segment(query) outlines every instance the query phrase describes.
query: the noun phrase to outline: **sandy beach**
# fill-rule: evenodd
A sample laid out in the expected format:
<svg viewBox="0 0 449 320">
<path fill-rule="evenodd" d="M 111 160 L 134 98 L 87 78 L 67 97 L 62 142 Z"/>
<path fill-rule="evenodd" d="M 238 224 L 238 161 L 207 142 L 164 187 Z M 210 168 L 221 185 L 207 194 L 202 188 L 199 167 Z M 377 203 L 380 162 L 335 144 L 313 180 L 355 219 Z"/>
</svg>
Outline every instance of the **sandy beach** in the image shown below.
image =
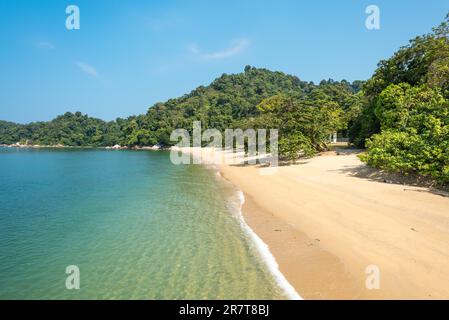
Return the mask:
<svg viewBox="0 0 449 320">
<path fill-rule="evenodd" d="M 358 159 L 356 152 L 341 153 L 329 152 L 320 156 L 301 161 L 297 164 L 279 167 L 274 175 L 261 175 L 258 166 L 220 165 L 221 174 L 244 193 L 246 200 L 243 209 L 244 218 L 250 226 L 268 245 L 280 266 L 280 270 L 304 299 L 449 299 L 449 197 L 444 193 L 432 191 L 428 189 L 391 182 L 379 177 Z M 377 266 L 380 272 L 380 289 L 366 289 L 367 266 Z"/>
</svg>

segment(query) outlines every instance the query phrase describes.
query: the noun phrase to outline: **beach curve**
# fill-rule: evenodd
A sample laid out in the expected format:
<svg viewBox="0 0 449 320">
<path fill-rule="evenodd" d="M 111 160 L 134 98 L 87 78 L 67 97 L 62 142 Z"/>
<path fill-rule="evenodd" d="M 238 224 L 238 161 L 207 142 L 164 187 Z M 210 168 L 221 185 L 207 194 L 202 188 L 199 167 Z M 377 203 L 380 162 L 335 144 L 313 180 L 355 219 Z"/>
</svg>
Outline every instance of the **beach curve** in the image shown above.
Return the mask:
<svg viewBox="0 0 449 320">
<path fill-rule="evenodd" d="M 355 150 L 341 153 L 331 152 L 288 166 L 279 167 L 275 174 L 266 176 L 260 175 L 258 166 L 231 165 L 222 163 L 218 166 L 222 176 L 244 193 L 243 215 L 247 224 L 269 247 L 279 266 L 280 271 L 304 299 L 443 299 L 449 296 L 449 247 L 449 198 L 447 194 L 420 187 L 380 180 L 366 172 L 367 167 L 359 159 Z M 380 270 L 380 288 L 367 287 L 368 271 L 374 266 Z"/>
</svg>

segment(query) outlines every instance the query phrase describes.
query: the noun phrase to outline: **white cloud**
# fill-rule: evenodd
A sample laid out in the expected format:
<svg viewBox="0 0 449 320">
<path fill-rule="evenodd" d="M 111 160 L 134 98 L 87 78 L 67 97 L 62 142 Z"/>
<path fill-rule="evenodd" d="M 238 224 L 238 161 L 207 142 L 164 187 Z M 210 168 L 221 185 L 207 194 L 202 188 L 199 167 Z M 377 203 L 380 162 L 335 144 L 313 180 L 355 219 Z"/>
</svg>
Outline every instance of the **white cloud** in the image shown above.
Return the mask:
<svg viewBox="0 0 449 320">
<path fill-rule="evenodd" d="M 77 62 L 78 67 L 84 72 L 89 75 L 95 77 L 99 76 L 98 75 L 97 70 L 92 66 L 86 63 L 81 62 Z"/>
<path fill-rule="evenodd" d="M 198 46 L 194 44 L 192 44 L 188 46 L 188 51 L 194 54 L 200 54 L 200 52 Z"/>
<path fill-rule="evenodd" d="M 246 50 L 249 45 L 249 42 L 246 38 L 231 42 L 231 46 L 223 50 L 209 53 L 202 53 L 200 49 L 194 44 L 189 46 L 188 49 L 190 52 L 206 60 L 219 60 L 229 58 L 239 54 L 245 50 Z"/>
<path fill-rule="evenodd" d="M 45 41 L 41 41 L 36 44 L 36 47 L 39 49 L 54 49 L 55 47 L 52 43 Z"/>
</svg>

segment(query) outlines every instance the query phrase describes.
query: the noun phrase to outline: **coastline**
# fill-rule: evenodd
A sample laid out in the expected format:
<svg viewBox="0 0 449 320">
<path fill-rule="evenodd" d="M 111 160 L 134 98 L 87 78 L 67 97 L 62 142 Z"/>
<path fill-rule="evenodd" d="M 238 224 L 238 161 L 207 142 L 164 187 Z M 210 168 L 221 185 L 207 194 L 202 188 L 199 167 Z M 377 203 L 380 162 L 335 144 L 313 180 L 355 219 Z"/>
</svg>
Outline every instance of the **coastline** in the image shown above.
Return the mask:
<svg viewBox="0 0 449 320">
<path fill-rule="evenodd" d="M 284 292 L 289 299 L 294 300 L 303 300 L 303 299 L 293 286 L 287 279 L 280 269 L 278 263 L 270 250 L 269 246 L 265 243 L 251 227 L 246 221 L 245 216 L 243 212 L 243 208 L 246 202 L 245 196 L 242 191 L 237 191 L 241 205 L 239 215 L 240 213 L 240 222 L 243 228 L 249 236 L 259 252 L 272 275 L 275 278 L 278 285 Z M 223 179 L 227 179 L 223 177 Z"/>
<path fill-rule="evenodd" d="M 229 166 L 220 166 L 219 170 L 221 177 L 233 185 L 243 197 L 241 211 L 243 228 L 249 229 L 257 239 L 252 239 L 258 247 L 259 252 L 263 257 L 270 271 L 289 298 L 294 300 L 311 299 L 347 299 L 350 295 L 353 299 L 361 297 L 351 276 L 344 268 L 338 258 L 323 250 L 317 244 L 317 239 L 311 239 L 306 235 L 270 212 L 261 207 L 253 197 L 238 188 L 238 183 L 233 178 L 229 178 Z M 267 253 L 262 253 L 260 247 L 266 247 Z M 258 238 L 262 245 L 256 243 Z M 281 275 L 281 281 L 277 272 Z"/>
<path fill-rule="evenodd" d="M 201 155 L 205 165 L 211 165 L 219 172 L 221 177 L 233 185 L 244 197 L 241 201 L 242 226 L 250 237 L 279 285 L 290 298 L 317 299 L 449 299 L 449 293 L 449 216 L 449 193 L 383 179 L 379 179 L 377 170 L 371 170 L 357 158 L 358 151 L 327 152 L 313 158 L 300 160 L 297 164 L 279 167 L 273 175 L 261 175 L 259 165 L 226 164 L 222 161 L 216 164 L 217 156 L 222 159 L 227 155 L 222 151 L 188 148 L 181 150 L 197 157 Z M 367 267 L 375 265 L 380 269 L 380 288 L 372 290 L 366 288 Z"/>
<path fill-rule="evenodd" d="M 276 258 L 271 251 L 269 246 L 259 235 L 246 220 L 247 216 L 245 213 L 248 201 L 243 191 L 237 188 L 235 184 L 224 176 L 224 171 L 222 165 L 224 163 L 226 156 L 225 152 L 212 148 L 199 148 L 195 147 L 187 148 L 172 147 L 171 150 L 180 152 L 191 155 L 194 158 L 201 159 L 206 166 L 213 169 L 218 175 L 219 179 L 231 185 L 234 189 L 239 201 L 238 215 L 240 224 L 242 229 L 250 239 L 252 243 L 279 287 L 290 300 L 304 300 L 297 290 L 286 277 L 280 269 L 280 267 Z"/>
<path fill-rule="evenodd" d="M 0 147 L 9 148 L 35 149 L 92 149 L 115 150 L 135 150 L 139 151 L 144 150 L 156 151 L 163 150 L 170 150 L 170 148 L 166 148 L 159 145 L 149 146 L 133 146 L 131 147 L 118 145 L 110 146 L 89 146 L 91 145 L 83 146 L 68 146 L 59 144 L 57 145 L 39 145 L 23 144 L 17 143 L 15 144 L 0 144 Z"/>
<path fill-rule="evenodd" d="M 279 269 L 289 282 L 304 299 L 444 299 L 449 297 L 449 248 L 449 198 L 447 194 L 433 191 L 427 188 L 381 181 L 370 175 L 365 175 L 366 167 L 354 152 L 342 153 L 330 152 L 293 165 L 279 167 L 275 174 L 267 176 L 260 175 L 258 166 L 247 166 L 222 164 L 217 166 L 222 176 L 245 194 L 245 201 L 242 210 L 246 223 L 267 245 L 279 265 Z M 375 265 L 380 270 L 380 289 L 367 290 L 367 267 Z M 199 150 L 190 150 L 194 155 L 198 155 Z"/>
</svg>

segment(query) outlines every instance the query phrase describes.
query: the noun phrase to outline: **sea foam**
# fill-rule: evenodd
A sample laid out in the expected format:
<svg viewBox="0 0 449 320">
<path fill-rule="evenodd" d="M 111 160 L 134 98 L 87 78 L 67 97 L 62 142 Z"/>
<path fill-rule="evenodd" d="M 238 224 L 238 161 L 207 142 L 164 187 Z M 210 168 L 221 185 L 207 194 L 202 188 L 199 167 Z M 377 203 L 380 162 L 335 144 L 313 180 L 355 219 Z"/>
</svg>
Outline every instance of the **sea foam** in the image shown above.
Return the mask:
<svg viewBox="0 0 449 320">
<path fill-rule="evenodd" d="M 243 205 L 245 201 L 244 195 L 242 191 L 236 191 L 240 202 L 239 217 L 241 225 L 244 230 L 252 240 L 265 263 L 281 289 L 282 289 L 289 299 L 296 300 L 302 300 L 303 298 L 297 293 L 295 289 L 288 281 L 282 273 L 279 268 L 279 266 L 274 257 L 270 251 L 268 246 L 252 229 L 246 222 L 243 215 L 242 210 Z"/>
</svg>

